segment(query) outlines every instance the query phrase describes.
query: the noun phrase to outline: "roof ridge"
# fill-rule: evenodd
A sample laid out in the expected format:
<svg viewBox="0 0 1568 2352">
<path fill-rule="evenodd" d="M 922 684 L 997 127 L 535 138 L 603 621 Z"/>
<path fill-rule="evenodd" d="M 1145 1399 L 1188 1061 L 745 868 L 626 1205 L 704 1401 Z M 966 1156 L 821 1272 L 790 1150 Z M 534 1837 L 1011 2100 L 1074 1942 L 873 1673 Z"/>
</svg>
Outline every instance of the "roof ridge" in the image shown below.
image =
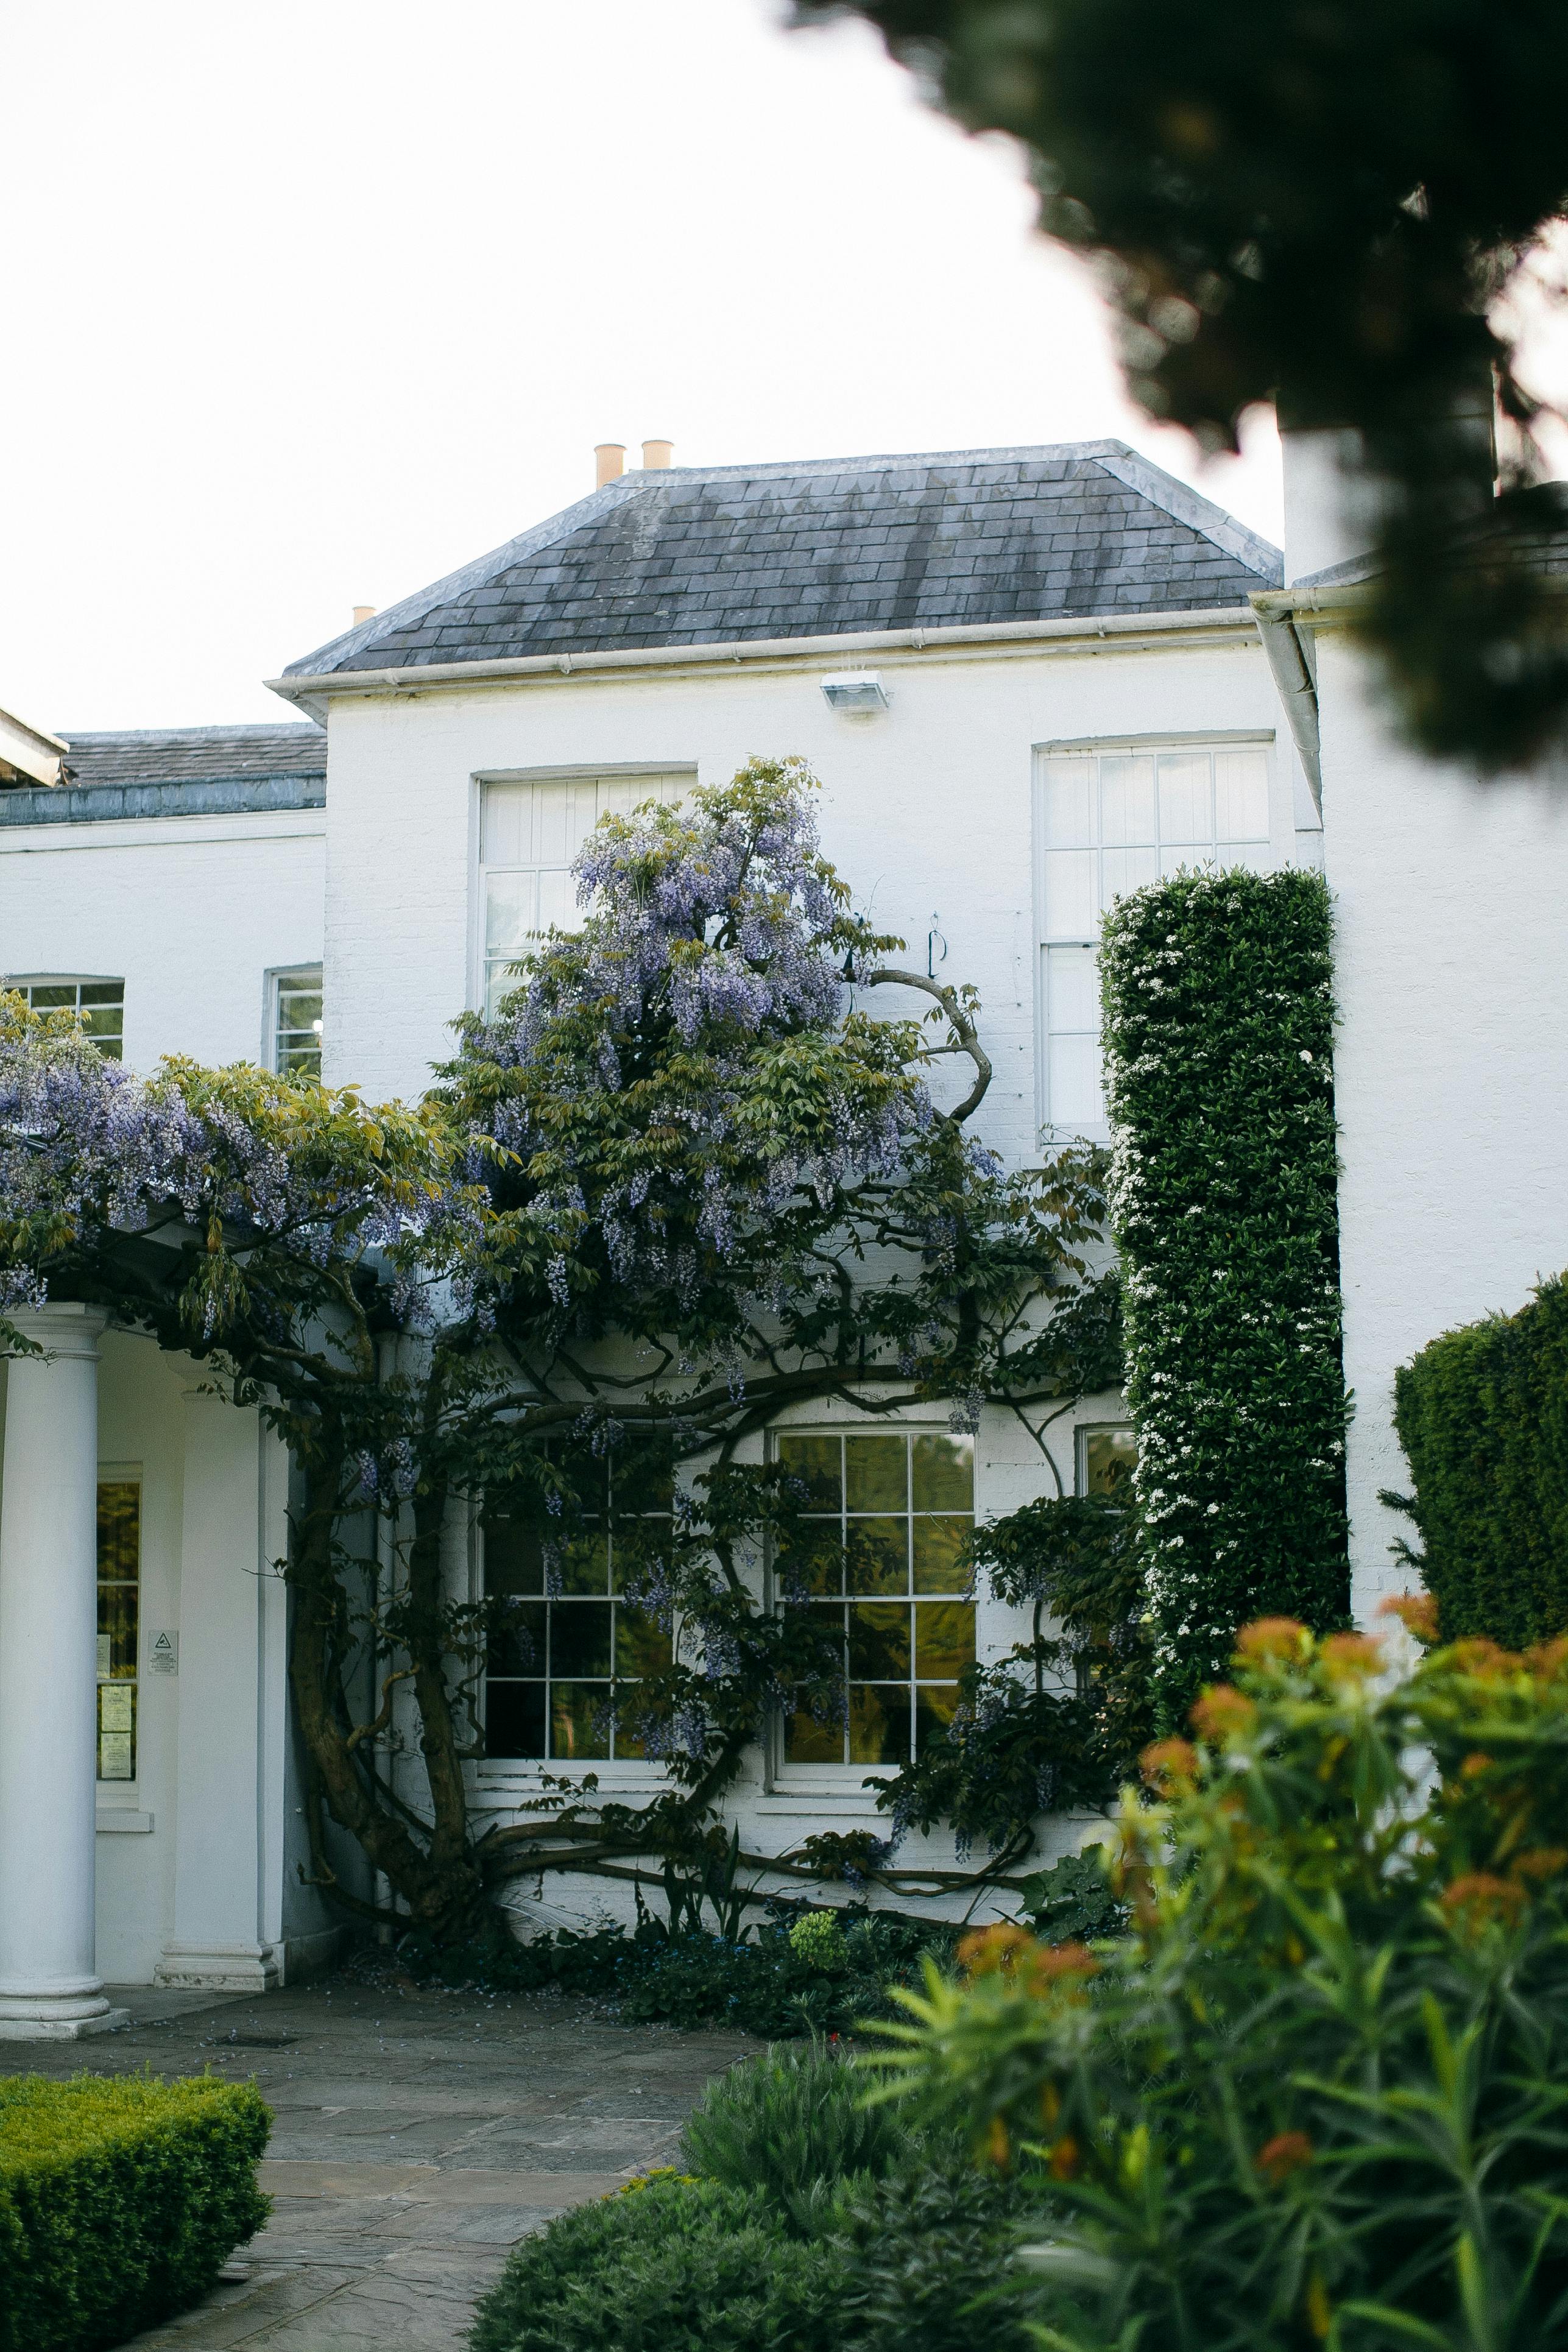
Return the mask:
<svg viewBox="0 0 1568 2352">
<path fill-rule="evenodd" d="M 285 734 L 298 736 L 314 734 L 324 738 L 324 731 L 315 720 L 287 721 L 281 720 L 189 727 L 130 730 L 74 730 L 64 738 L 68 747 L 85 744 L 172 743 L 181 741 L 236 741 Z"/>
</svg>

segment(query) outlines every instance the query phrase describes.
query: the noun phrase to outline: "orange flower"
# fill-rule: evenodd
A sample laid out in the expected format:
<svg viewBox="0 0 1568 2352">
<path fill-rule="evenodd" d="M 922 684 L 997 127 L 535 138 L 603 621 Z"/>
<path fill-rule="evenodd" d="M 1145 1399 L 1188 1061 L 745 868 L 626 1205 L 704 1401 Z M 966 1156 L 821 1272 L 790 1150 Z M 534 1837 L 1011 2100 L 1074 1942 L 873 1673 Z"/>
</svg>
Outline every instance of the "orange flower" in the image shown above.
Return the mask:
<svg viewBox="0 0 1568 2352">
<path fill-rule="evenodd" d="M 1224 1684 L 1208 1687 L 1190 1709 L 1190 1719 L 1200 1737 L 1215 1745 L 1231 1737 L 1241 1737 L 1252 1729 L 1258 1717 L 1256 1704 L 1231 1685 Z"/>
<path fill-rule="evenodd" d="M 1523 1664 L 1520 1657 L 1486 1637 L 1474 1637 L 1454 1643 L 1450 1654 L 1456 1666 L 1463 1673 L 1485 1679 L 1514 1672 Z"/>
<path fill-rule="evenodd" d="M 1019 1949 L 1032 1945 L 1034 1940 L 1025 1929 L 1012 1922 L 998 1922 L 964 1937 L 958 1945 L 955 1957 L 960 1967 L 965 1969 L 972 1977 L 1010 1970 Z"/>
<path fill-rule="evenodd" d="M 1049 2155 L 1048 2168 L 1052 2177 L 1059 2180 L 1070 2180 L 1076 2178 L 1080 2168 L 1080 2152 L 1076 2139 L 1070 2135 L 1065 2135 L 1052 2146 Z"/>
<path fill-rule="evenodd" d="M 1260 2150 L 1256 2160 L 1258 2170 L 1263 2173 L 1273 2186 L 1278 2186 L 1293 2172 L 1311 2161 L 1314 2152 L 1313 2144 L 1307 2134 L 1298 2130 L 1278 2135 Z"/>
<path fill-rule="evenodd" d="M 1169 1791 L 1191 1786 L 1199 1762 L 1197 1751 L 1189 1741 L 1179 1738 L 1169 1738 L 1154 1743 L 1142 1752 L 1140 1765 L 1143 1777 L 1152 1786 L 1162 1786 Z"/>
<path fill-rule="evenodd" d="M 1495 1919 L 1511 1923 L 1528 1900 L 1524 1889 L 1517 1884 L 1485 1872 L 1464 1874 L 1451 1883 L 1440 1897 L 1442 1908 L 1462 1920 L 1475 1933 Z"/>
<path fill-rule="evenodd" d="M 1060 1945 L 1038 1948 L 1029 1959 L 1029 1975 L 1037 1983 L 1048 1983 L 1070 1977 L 1087 1977 L 1098 1972 L 1100 1964 L 1090 1950 L 1080 1942 L 1067 1942 Z"/>
<path fill-rule="evenodd" d="M 1331 1637 L 1321 1645 L 1321 1657 L 1331 1675 L 1344 1674 L 1360 1675 L 1379 1671 L 1385 1663 L 1381 1647 L 1372 1637 L 1355 1633 L 1344 1633 Z"/>
<path fill-rule="evenodd" d="M 1405 1593 L 1387 1598 L 1380 1604 L 1379 1614 L 1397 1618 L 1416 1639 L 1428 1643 L 1436 1643 L 1438 1637 L 1438 1612 L 1436 1596 L 1425 1591 L 1418 1593 Z"/>
<path fill-rule="evenodd" d="M 1568 1867 L 1568 1848 L 1540 1848 L 1523 1851 L 1516 1855 L 1511 1865 L 1511 1872 L 1515 1876 L 1541 1881 L 1556 1876 Z"/>
<path fill-rule="evenodd" d="M 1289 1617 L 1262 1618 L 1242 1629 L 1237 1638 L 1237 1655 L 1248 1664 L 1263 1664 L 1288 1659 L 1300 1654 L 1303 1643 L 1310 1639 L 1305 1625 Z"/>
<path fill-rule="evenodd" d="M 1536 1679 L 1548 1682 L 1555 1679 L 1568 1662 L 1568 1636 L 1558 1636 L 1549 1642 L 1533 1645 L 1523 1653 L 1524 1663 Z"/>
</svg>

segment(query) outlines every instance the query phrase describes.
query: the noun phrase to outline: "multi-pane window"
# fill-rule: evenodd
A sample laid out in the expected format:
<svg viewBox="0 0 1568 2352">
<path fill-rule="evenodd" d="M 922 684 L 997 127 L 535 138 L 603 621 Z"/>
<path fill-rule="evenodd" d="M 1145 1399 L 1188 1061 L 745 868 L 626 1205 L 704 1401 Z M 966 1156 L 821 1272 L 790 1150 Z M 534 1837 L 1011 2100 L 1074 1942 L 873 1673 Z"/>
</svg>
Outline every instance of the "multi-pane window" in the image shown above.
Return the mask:
<svg viewBox="0 0 1568 2352">
<path fill-rule="evenodd" d="M 97 1488 L 97 1778 L 103 1782 L 134 1780 L 137 1769 L 137 1673 L 141 1555 L 140 1485 L 135 1480 L 107 1480 Z"/>
<path fill-rule="evenodd" d="M 885 1431 L 780 1434 L 776 1458 L 806 1489 L 804 1551 L 779 1563 L 780 1583 L 804 1591 L 841 1638 L 847 1702 L 841 1717 L 824 1722 L 803 1711 L 784 1726 L 784 1756 L 790 1763 L 901 1765 L 954 1715 L 960 1675 L 974 1659 L 974 1612 L 968 1590 L 967 1540 L 973 1524 L 973 1441 L 944 1433 Z"/>
<path fill-rule="evenodd" d="M 314 966 L 276 974 L 273 986 L 272 1067 L 281 1075 L 298 1075 L 319 1080 L 321 1076 L 323 1024 L 321 967 Z"/>
<path fill-rule="evenodd" d="M 510 1600 L 489 1638 L 486 1681 L 486 1751 L 492 1758 L 579 1762 L 641 1757 L 644 1748 L 627 1727 L 612 1720 L 612 1686 L 662 1671 L 671 1661 L 671 1638 L 655 1617 L 626 1599 L 625 1589 L 646 1554 L 647 1538 L 670 1525 L 669 1508 L 637 1513 L 634 1519 L 616 1511 L 607 1477 L 605 1513 L 563 1549 L 556 1580 L 548 1580 L 535 1506 L 512 1515 L 502 1501 L 491 1501 L 481 1519 L 485 1598 Z"/>
<path fill-rule="evenodd" d="M 105 1058 L 118 1061 L 123 1058 L 123 1023 L 124 981 L 52 977 L 46 979 L 14 981 L 4 984 L 19 993 L 35 1012 L 68 1011 L 78 1014 L 83 1029 Z"/>
<path fill-rule="evenodd" d="M 1244 866 L 1260 871 L 1268 865 L 1268 761 L 1265 746 L 1256 743 L 1042 754 L 1037 786 L 1043 1121 L 1069 1130 L 1100 1126 L 1105 1118 L 1100 1061 L 1098 939 L 1102 915 L 1115 898 L 1183 867 Z"/>
<path fill-rule="evenodd" d="M 581 920 L 571 863 L 602 815 L 628 813 L 647 800 L 673 803 L 695 781 L 689 772 L 493 782 L 484 789 L 481 842 L 481 907 L 483 931 L 483 1005 L 488 1013 L 519 982 L 513 966 L 552 929 L 570 930 Z"/>
</svg>

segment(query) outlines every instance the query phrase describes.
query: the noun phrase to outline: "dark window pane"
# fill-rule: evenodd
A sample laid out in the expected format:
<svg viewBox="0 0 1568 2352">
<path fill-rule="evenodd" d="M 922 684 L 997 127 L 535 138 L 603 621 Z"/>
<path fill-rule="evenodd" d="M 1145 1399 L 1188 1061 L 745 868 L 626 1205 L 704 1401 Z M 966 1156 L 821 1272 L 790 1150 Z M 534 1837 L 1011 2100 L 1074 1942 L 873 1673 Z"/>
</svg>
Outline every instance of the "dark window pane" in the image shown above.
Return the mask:
<svg viewBox="0 0 1568 2352">
<path fill-rule="evenodd" d="M 667 1514 L 618 1521 L 612 1526 L 610 1543 L 611 1590 L 622 1592 L 628 1581 L 638 1580 L 658 1563 L 668 1560 L 673 1521 Z"/>
<path fill-rule="evenodd" d="M 98 1591 L 98 1675 L 100 1679 L 134 1677 L 137 1670 L 138 1590 L 133 1584 L 100 1585 Z"/>
<path fill-rule="evenodd" d="M 972 1512 L 973 1491 L 973 1439 L 942 1434 L 927 1434 L 915 1437 L 912 1447 L 912 1484 L 913 1509 L 920 1511 Z"/>
<path fill-rule="evenodd" d="M 607 1601 L 559 1601 L 551 1605 L 551 1675 L 609 1675 L 611 1669 L 611 1603 Z"/>
<path fill-rule="evenodd" d="M 607 1684 L 552 1683 L 551 1689 L 552 1718 L 552 1756 L 558 1760 L 603 1760 L 610 1756 L 609 1691 Z"/>
<path fill-rule="evenodd" d="M 956 1678 L 975 1659 L 973 1604 L 944 1601 L 916 1604 L 916 1677 L 943 1681 Z"/>
<path fill-rule="evenodd" d="M 908 1591 L 908 1520 L 901 1518 L 866 1518 L 848 1521 L 846 1538 L 846 1586 L 850 1592 L 904 1592 Z"/>
<path fill-rule="evenodd" d="M 499 1516 L 484 1521 L 484 1578 L 486 1593 L 542 1594 L 544 1588 L 542 1552 L 536 1529 L 521 1518 Z"/>
<path fill-rule="evenodd" d="M 542 1682 L 489 1682 L 486 1690 L 486 1750 L 490 1758 L 542 1758 L 545 1753 L 545 1685 Z"/>
<path fill-rule="evenodd" d="M 656 1674 L 668 1666 L 671 1661 L 671 1637 L 656 1619 L 641 1611 L 623 1604 L 616 1610 L 616 1673 L 622 1676 L 639 1676 Z"/>
<path fill-rule="evenodd" d="M 918 1592 L 955 1592 L 966 1589 L 970 1572 L 964 1549 L 973 1524 L 968 1517 L 917 1517 L 913 1522 L 914 1589 Z"/>
<path fill-rule="evenodd" d="M 140 1486 L 135 1482 L 102 1482 L 97 1488 L 97 1543 L 98 1574 L 100 1580 L 135 1580 L 139 1576 L 139 1523 Z"/>
<path fill-rule="evenodd" d="M 798 1763 L 819 1763 L 840 1764 L 844 1761 L 845 1743 L 843 1726 L 836 1719 L 826 1724 L 820 1723 L 807 1712 L 800 1711 L 786 1718 L 784 1729 L 784 1754 L 787 1761 Z"/>
<path fill-rule="evenodd" d="M 778 1460 L 790 1475 L 803 1482 L 807 1490 L 807 1508 L 836 1511 L 841 1509 L 840 1443 L 838 1437 L 784 1434 L 778 1440 Z"/>
<path fill-rule="evenodd" d="M 488 1670 L 492 1675 L 543 1675 L 546 1669 L 546 1605 L 543 1601 L 510 1601 L 500 1621 L 492 1626 L 489 1645 Z"/>
<path fill-rule="evenodd" d="M 27 992 L 32 1008 L 36 1011 L 43 1011 L 68 1008 L 74 1010 L 77 1004 L 77 992 L 75 984 L 36 984 Z"/>
<path fill-rule="evenodd" d="M 845 1443 L 847 1507 L 850 1512 L 902 1512 L 908 1508 L 906 1440 L 901 1433 L 851 1436 Z"/>
<path fill-rule="evenodd" d="M 95 982 L 83 982 L 80 988 L 80 1003 L 83 1007 L 123 1007 L 124 985 L 122 980 Z"/>
<path fill-rule="evenodd" d="M 915 1734 L 918 1752 L 922 1752 L 933 1735 L 950 1726 L 957 1706 L 959 1694 L 955 1687 L 918 1686 L 915 1695 Z"/>
<path fill-rule="evenodd" d="M 608 1550 L 606 1536 L 600 1532 L 578 1537 L 565 1548 L 561 1572 L 562 1591 L 570 1594 L 605 1594 L 608 1590 Z"/>
<path fill-rule="evenodd" d="M 848 1656 L 850 1675 L 878 1681 L 908 1676 L 910 1669 L 910 1609 L 905 1602 L 870 1602 L 853 1605 L 848 1609 Z"/>
<path fill-rule="evenodd" d="M 895 1685 L 880 1687 L 852 1684 L 849 1696 L 849 1759 L 852 1763 L 901 1765 L 909 1761 L 910 1721 L 910 1698 L 907 1685 Z"/>
<path fill-rule="evenodd" d="M 97 1042 L 121 1039 L 123 1027 L 123 1014 L 121 1007 L 117 1006 L 84 1012 L 81 1023 L 86 1033 Z"/>
<path fill-rule="evenodd" d="M 1132 1430 L 1126 1428 L 1089 1432 L 1084 1440 L 1085 1489 L 1089 1495 L 1110 1495 L 1126 1492 L 1136 1461 L 1136 1437 Z"/>
<path fill-rule="evenodd" d="M 826 1595 L 838 1594 L 843 1591 L 844 1555 L 839 1521 L 806 1523 L 801 1526 L 795 1539 L 780 1557 L 779 1580 L 784 1590 Z"/>
</svg>

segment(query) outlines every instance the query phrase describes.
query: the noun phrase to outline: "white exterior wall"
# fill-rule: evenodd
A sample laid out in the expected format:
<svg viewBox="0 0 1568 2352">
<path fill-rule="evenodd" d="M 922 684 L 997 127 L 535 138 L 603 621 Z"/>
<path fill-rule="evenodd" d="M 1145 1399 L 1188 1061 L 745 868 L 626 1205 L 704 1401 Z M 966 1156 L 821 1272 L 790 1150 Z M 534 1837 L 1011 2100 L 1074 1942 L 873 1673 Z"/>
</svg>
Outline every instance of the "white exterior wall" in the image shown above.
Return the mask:
<svg viewBox="0 0 1568 2352">
<path fill-rule="evenodd" d="M 328 1078 L 360 1083 L 371 1098 L 416 1092 L 453 1046 L 447 1023 L 478 999 L 477 890 L 479 780 L 510 772 L 696 767 L 700 783 L 723 782 L 752 755 L 804 754 L 822 777 L 822 842 L 878 927 L 902 934 L 920 970 L 933 917 L 950 949 L 939 976 L 976 983 L 995 1073 L 984 1119 L 989 1140 L 1015 1153 L 1035 1148 L 1034 913 L 1030 852 L 1033 749 L 1055 740 L 1280 728 L 1278 701 L 1249 620 L 1228 639 L 1125 652 L 1114 645 L 872 656 L 891 707 L 874 714 L 833 713 L 821 696 L 820 678 L 856 662 L 853 650 L 795 662 L 545 675 L 479 690 L 428 690 L 333 700 L 329 721 L 326 997 Z M 1293 759 L 1281 734 L 1274 761 L 1274 853 L 1282 864 L 1294 855 Z"/>
<path fill-rule="evenodd" d="M 1340 635 L 1320 636 L 1326 873 L 1336 899 L 1336 1093 L 1342 1166 L 1340 1187 L 1346 1378 L 1355 1395 L 1348 1457 L 1354 1606 L 1363 1620 L 1384 1593 L 1410 1584 L 1388 1548 L 1410 1525 L 1377 1502 L 1379 1488 L 1407 1494 L 1411 1476 L 1392 1423 L 1394 1370 L 1438 1333 L 1496 1311 L 1517 1310 L 1538 1280 L 1568 1265 L 1568 776 L 1487 779 L 1423 759 L 1397 740 L 1378 714 L 1369 667 Z"/>
<path fill-rule="evenodd" d="M 212 1065 L 262 1055 L 268 971 L 321 961 L 325 812 L 319 809 L 250 814 L 120 820 L 0 827 L 0 977 L 59 972 L 124 979 L 124 1050 L 126 1064 L 146 1072 L 165 1054 L 182 1053 Z"/>
</svg>

